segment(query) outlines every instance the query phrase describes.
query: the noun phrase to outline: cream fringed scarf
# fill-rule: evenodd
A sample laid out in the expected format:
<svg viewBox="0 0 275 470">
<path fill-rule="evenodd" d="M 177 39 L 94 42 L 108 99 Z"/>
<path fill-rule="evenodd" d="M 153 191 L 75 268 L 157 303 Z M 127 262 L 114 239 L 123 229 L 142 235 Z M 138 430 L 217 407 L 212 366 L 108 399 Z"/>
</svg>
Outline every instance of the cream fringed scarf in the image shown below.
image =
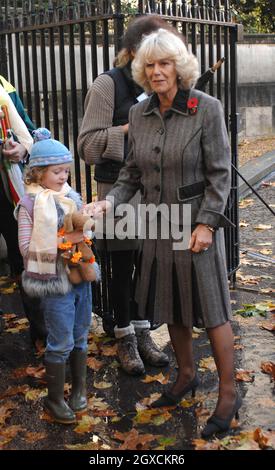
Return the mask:
<svg viewBox="0 0 275 470">
<path fill-rule="evenodd" d="M 35 199 L 33 211 L 33 227 L 29 249 L 29 253 L 27 266 L 27 270 L 34 273 L 50 275 L 56 275 L 57 244 L 58 218 L 55 200 L 59 203 L 63 210 L 65 215 L 70 214 L 77 210 L 75 202 L 66 196 L 72 188 L 66 182 L 61 191 L 57 192 L 43 187 L 37 184 L 26 185 L 26 192 L 30 194 L 35 194 Z"/>
</svg>

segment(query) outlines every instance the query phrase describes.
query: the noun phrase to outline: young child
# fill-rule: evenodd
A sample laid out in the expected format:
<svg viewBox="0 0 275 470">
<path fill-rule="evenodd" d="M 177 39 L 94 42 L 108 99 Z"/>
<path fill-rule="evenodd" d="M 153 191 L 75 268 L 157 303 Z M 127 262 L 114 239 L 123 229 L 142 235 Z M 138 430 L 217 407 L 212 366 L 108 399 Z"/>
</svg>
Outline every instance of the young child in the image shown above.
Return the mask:
<svg viewBox="0 0 275 470">
<path fill-rule="evenodd" d="M 58 250 L 58 232 L 62 227 L 65 214 L 71 214 L 82 207 L 81 197 L 67 184 L 72 158 L 70 151 L 60 142 L 50 138 L 50 132 L 46 129 L 39 129 L 33 133 L 35 142 L 30 151 L 29 167 L 25 176 L 26 195 L 19 201 L 16 211 L 19 228 L 19 245 L 24 261 L 25 270 L 22 277 L 23 286 L 28 295 L 41 297 L 48 333 L 45 360 L 48 394 L 45 400 L 45 407 L 50 413 L 56 422 L 67 424 L 75 422 L 75 412 L 84 410 L 87 406 L 86 387 L 87 338 L 91 321 L 92 303 L 91 282 L 84 282 L 74 285 L 70 283 L 63 260 Z M 72 390 L 68 405 L 64 400 L 65 367 L 68 357 L 70 362 L 72 379 Z M 83 232 L 79 230 L 65 234 L 65 242 L 78 243 L 83 240 Z"/>
</svg>

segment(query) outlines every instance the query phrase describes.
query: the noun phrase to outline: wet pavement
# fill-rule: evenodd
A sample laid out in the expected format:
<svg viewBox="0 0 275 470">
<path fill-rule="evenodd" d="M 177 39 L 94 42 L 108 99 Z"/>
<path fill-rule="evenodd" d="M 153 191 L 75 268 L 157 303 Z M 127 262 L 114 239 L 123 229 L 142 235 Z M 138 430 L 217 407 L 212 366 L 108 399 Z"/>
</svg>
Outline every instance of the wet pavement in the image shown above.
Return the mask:
<svg viewBox="0 0 275 470">
<path fill-rule="evenodd" d="M 32 369 L 43 365 L 43 357 L 37 357 L 31 347 L 18 290 L 11 293 L 2 293 L 2 307 L 6 316 L 6 329 L 0 336 L 0 368 L 1 372 L 0 393 L 0 449 L 52 449 L 117 449 L 121 446 L 125 449 L 152 449 L 183 450 L 199 448 L 234 449 L 241 445 L 238 438 L 234 444 L 233 438 L 243 432 L 254 432 L 258 427 L 263 434 L 275 429 L 275 405 L 274 384 L 270 374 L 261 372 L 261 364 L 267 362 L 275 363 L 274 332 L 262 328 L 265 321 L 274 322 L 274 311 L 267 311 L 274 308 L 274 257 L 274 217 L 254 196 L 248 196 L 248 207 L 240 208 L 241 232 L 241 264 L 235 288 L 231 290 L 232 308 L 237 310 L 248 304 L 253 315 L 245 318 L 238 314 L 234 316 L 233 326 L 236 346 L 236 368 L 249 371 L 248 378 L 251 382 L 238 381 L 238 388 L 243 399 L 239 422 L 233 422 L 233 429 L 228 433 L 231 439 L 209 443 L 199 442 L 201 428 L 213 410 L 217 396 L 217 377 L 208 340 L 204 331 L 194 330 L 194 349 L 201 385 L 195 399 L 188 397 L 177 407 L 152 413 L 146 406 L 166 385 L 160 382 L 173 381 L 176 375 L 175 360 L 169 344 L 168 334 L 165 325 L 153 332 L 154 339 L 171 357 L 171 366 L 164 369 L 146 368 L 147 376 L 155 376 L 162 373 L 157 380 L 146 384 L 142 380 L 146 377 L 130 377 L 123 373 L 115 359 L 114 340 L 104 337 L 99 316 L 94 318 L 89 345 L 88 394 L 90 399 L 88 412 L 77 425 L 68 426 L 51 423 L 43 412 L 43 398 L 45 387 L 40 369 Z M 275 203 L 275 186 L 265 186 L 260 189 L 260 195 L 271 204 Z M 245 442 L 247 449 L 260 447 L 254 438 Z M 268 226 L 260 231 L 254 228 L 260 224 Z M 9 318 L 7 314 L 16 314 L 17 318 Z M 272 447 L 273 443 L 269 440 L 266 448 Z M 259 307 L 255 316 L 255 304 Z M 146 397 L 145 404 L 139 403 Z M 241 379 L 245 373 L 239 372 Z"/>
</svg>

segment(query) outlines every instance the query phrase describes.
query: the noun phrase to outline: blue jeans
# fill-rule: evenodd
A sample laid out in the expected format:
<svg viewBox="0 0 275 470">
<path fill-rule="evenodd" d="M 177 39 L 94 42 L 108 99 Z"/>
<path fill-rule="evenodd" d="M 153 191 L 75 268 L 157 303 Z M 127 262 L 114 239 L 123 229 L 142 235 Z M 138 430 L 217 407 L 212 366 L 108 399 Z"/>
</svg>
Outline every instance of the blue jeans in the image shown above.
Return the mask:
<svg viewBox="0 0 275 470">
<path fill-rule="evenodd" d="M 45 352 L 45 360 L 49 362 L 60 363 L 65 363 L 74 347 L 86 352 L 87 348 L 87 339 L 91 322 L 92 300 L 91 283 L 84 282 L 73 286 L 73 289 L 65 295 L 59 295 L 46 297 L 42 299 L 42 308 L 44 312 L 46 327 L 48 331 L 46 351 Z"/>
</svg>

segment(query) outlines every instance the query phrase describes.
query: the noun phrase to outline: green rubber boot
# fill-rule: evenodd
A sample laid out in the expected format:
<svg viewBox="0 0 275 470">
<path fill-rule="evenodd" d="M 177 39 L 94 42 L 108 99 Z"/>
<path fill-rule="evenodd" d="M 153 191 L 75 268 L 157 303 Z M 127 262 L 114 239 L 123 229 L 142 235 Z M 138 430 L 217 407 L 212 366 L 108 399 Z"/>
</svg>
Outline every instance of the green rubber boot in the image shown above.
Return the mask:
<svg viewBox="0 0 275 470">
<path fill-rule="evenodd" d="M 46 377 L 48 389 L 48 395 L 45 399 L 44 404 L 45 408 L 53 418 L 55 422 L 66 424 L 76 423 L 76 417 L 73 411 L 67 404 L 64 399 L 65 370 L 65 363 L 55 363 L 45 362 L 46 370 Z"/>
<path fill-rule="evenodd" d="M 69 404 L 72 410 L 76 412 L 79 411 L 83 411 L 87 409 L 86 381 L 87 371 L 87 352 L 78 349 L 74 349 L 70 355 L 70 361 L 72 381 L 72 390 L 71 395 L 69 400 Z"/>
</svg>

